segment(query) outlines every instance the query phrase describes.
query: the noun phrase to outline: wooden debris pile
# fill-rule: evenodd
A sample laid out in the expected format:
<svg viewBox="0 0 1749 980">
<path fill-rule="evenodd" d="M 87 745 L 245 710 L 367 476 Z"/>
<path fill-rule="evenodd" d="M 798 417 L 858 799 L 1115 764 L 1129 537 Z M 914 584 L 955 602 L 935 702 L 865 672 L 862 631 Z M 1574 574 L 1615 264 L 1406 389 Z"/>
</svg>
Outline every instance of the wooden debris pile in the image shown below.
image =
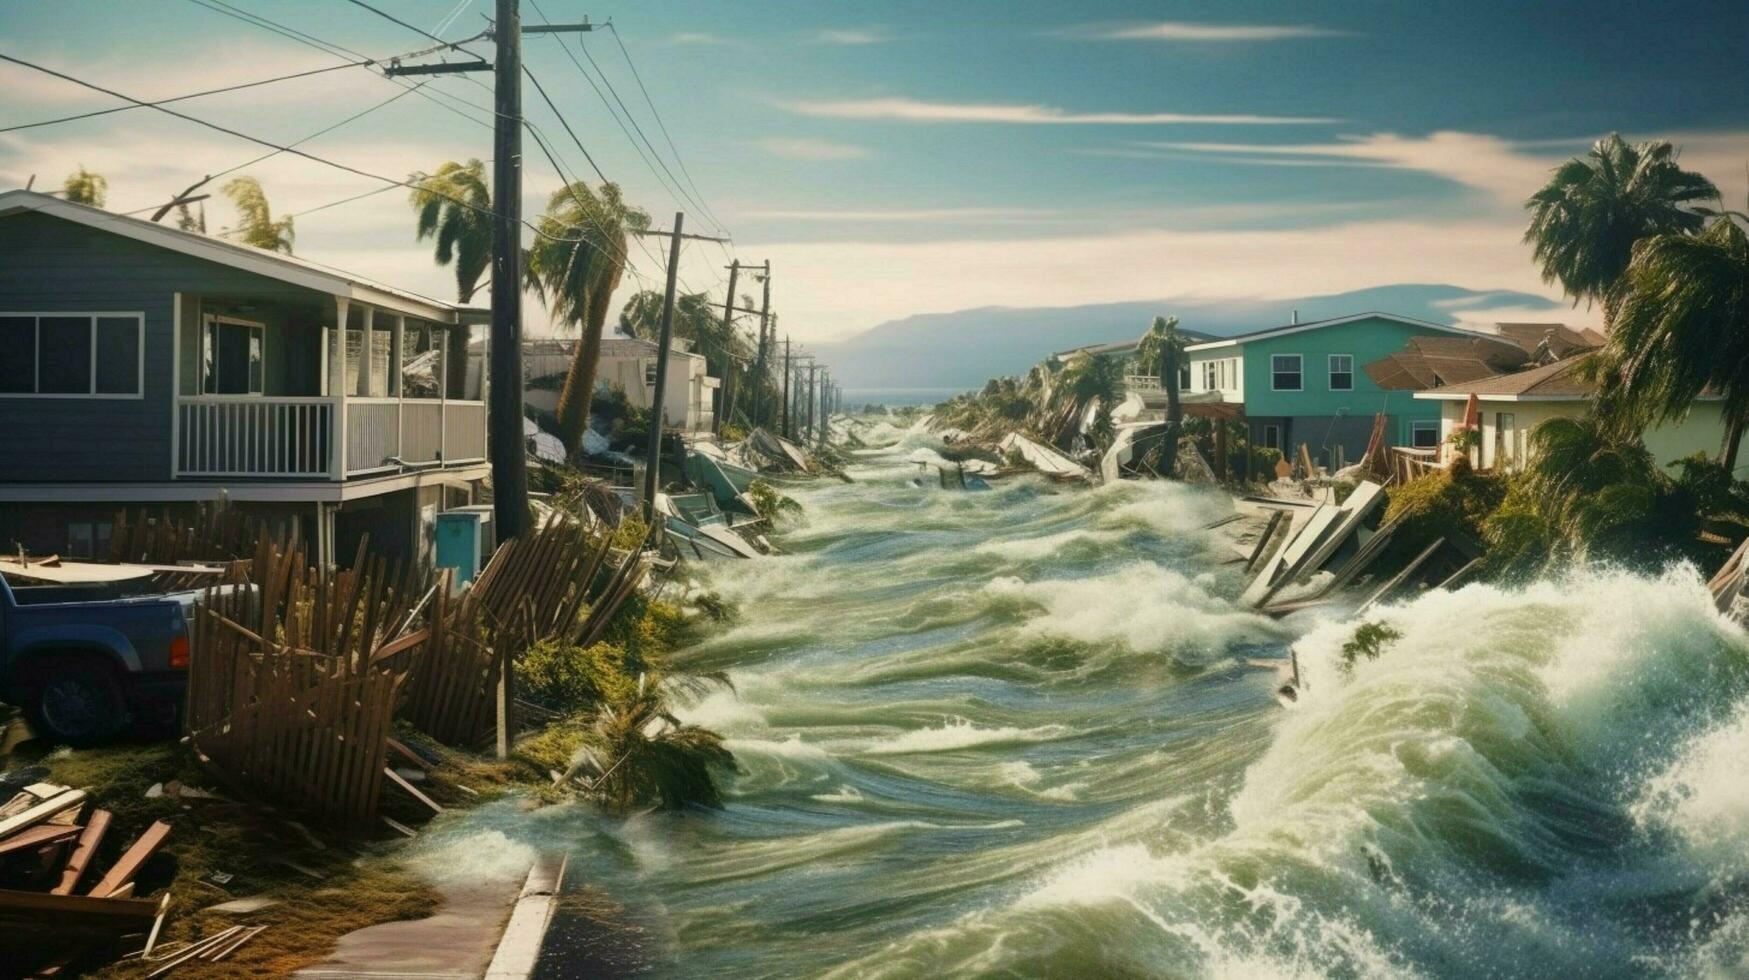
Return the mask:
<svg viewBox="0 0 1749 980">
<path fill-rule="evenodd" d="M 0 806 L 0 963 L 27 969 L 67 964 L 85 954 L 114 954 L 124 941 L 140 941 L 154 933 L 168 903 L 168 894 L 156 901 L 135 894 L 137 877 L 171 832 L 168 824 L 156 822 L 106 866 L 97 860 L 110 826 L 111 814 L 98 808 L 85 813 L 88 802 L 84 791 L 46 783 L 27 785 Z"/>
</svg>

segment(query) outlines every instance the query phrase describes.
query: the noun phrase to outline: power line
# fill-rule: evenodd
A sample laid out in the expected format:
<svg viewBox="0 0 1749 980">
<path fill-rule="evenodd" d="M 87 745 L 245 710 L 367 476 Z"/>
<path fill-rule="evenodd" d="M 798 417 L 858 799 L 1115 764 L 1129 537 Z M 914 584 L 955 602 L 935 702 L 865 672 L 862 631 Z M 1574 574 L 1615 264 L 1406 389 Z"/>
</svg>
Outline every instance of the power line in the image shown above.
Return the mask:
<svg viewBox="0 0 1749 980">
<path fill-rule="evenodd" d="M 201 91 L 151 102 L 148 106 L 157 106 L 212 95 L 237 91 L 366 65 L 375 64 L 373 60 L 367 59 L 254 81 Z M 126 105 L 0 128 L 0 133 L 5 133 L 74 121 L 141 108 L 141 105 Z"/>
<path fill-rule="evenodd" d="M 413 25 L 361 0 L 347 0 L 355 5 L 407 29 L 411 30 L 437 42 L 455 51 L 465 51 L 470 54 L 475 53 L 459 46 L 464 42 L 451 42 L 435 34 Z"/>
<path fill-rule="evenodd" d="M 184 113 L 158 105 L 153 105 L 116 91 L 1 52 L 0 59 L 50 75 L 116 98 L 135 103 L 201 126 L 282 152 L 286 152 L 345 172 L 405 188 L 430 190 L 410 182 L 389 177 L 315 155 L 291 146 L 279 144 Z M 492 214 L 491 209 L 483 209 L 457 198 L 431 191 L 461 207 L 486 214 Z M 562 241 L 578 241 L 550 235 L 524 220 L 522 224 L 530 228 L 537 236 Z"/>
<path fill-rule="evenodd" d="M 676 161 L 692 190 L 698 194 L 701 205 L 704 205 L 703 194 L 690 174 L 682 158 L 633 61 L 616 28 L 611 21 L 605 25 L 611 32 L 649 108 Z M 720 230 L 723 226 L 712 210 L 705 206 L 706 213 Z"/>
<path fill-rule="evenodd" d="M 621 119 L 620 115 L 601 87 L 571 52 L 569 47 L 564 44 L 562 39 L 557 39 L 560 46 L 575 67 L 599 98 L 634 150 L 662 188 L 679 205 L 686 196 L 684 189 L 680 188 L 677 182 L 671 183 L 672 177 L 665 180 L 662 173 L 657 171 L 656 166 L 633 135 L 632 130 L 627 128 L 626 121 Z M 538 0 L 531 0 L 537 14 L 546 20 L 544 12 L 539 5 Z M 611 84 L 603 74 L 601 81 L 611 90 Z M 587 52 L 580 43 L 579 48 L 584 51 L 585 57 L 588 57 Z M 617 93 L 615 93 L 614 100 L 618 101 Z M 595 71 L 600 72 L 598 65 Z M 650 151 L 655 152 L 652 146 Z M 594 60 L 590 59 L 592 66 Z M 662 165 L 666 170 L 666 164 Z M 661 162 L 658 157 L 657 163 Z"/>
</svg>

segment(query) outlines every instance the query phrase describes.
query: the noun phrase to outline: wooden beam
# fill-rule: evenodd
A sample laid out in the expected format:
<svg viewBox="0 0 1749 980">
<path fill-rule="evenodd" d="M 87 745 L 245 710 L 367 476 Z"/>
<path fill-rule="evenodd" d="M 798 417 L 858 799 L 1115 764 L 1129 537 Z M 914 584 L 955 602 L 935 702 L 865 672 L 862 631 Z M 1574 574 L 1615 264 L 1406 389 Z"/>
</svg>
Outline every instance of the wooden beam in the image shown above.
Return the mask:
<svg viewBox="0 0 1749 980">
<path fill-rule="evenodd" d="M 117 891 L 131 882 L 142 866 L 164 842 L 171 829 L 170 825 L 161 821 L 156 821 L 134 842 L 109 871 L 87 894 L 96 897 L 110 897 Z"/>
<path fill-rule="evenodd" d="M 90 819 L 63 871 L 61 881 L 50 893 L 58 895 L 71 895 L 100 845 L 112 819 L 112 815 L 107 810 L 97 809 L 92 814 Z"/>
</svg>

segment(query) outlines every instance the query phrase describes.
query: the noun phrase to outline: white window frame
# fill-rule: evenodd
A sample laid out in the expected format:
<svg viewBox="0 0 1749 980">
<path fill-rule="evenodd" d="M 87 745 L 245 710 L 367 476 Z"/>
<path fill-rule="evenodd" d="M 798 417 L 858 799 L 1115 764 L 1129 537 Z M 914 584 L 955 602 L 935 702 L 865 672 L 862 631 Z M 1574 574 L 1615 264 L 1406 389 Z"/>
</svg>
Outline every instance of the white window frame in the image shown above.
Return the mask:
<svg viewBox="0 0 1749 980">
<path fill-rule="evenodd" d="M 643 371 L 644 385 L 648 388 L 654 388 L 656 383 L 661 362 L 657 359 L 652 358 L 645 361 L 642 365 Z"/>
<path fill-rule="evenodd" d="M 106 400 L 143 400 L 145 385 L 144 358 L 145 354 L 144 311 L 0 311 L 0 317 L 13 318 L 34 317 L 35 345 L 33 372 L 33 384 L 40 388 L 40 361 L 42 349 L 40 333 L 40 320 L 45 317 L 62 318 L 84 317 L 89 319 L 91 343 L 91 362 L 89 366 L 89 383 L 92 390 L 84 393 L 72 392 L 0 392 L 0 399 L 63 399 Z M 95 388 L 97 381 L 97 321 L 101 318 L 124 319 L 130 318 L 136 321 L 136 390 L 132 393 L 96 393 Z"/>
<path fill-rule="evenodd" d="M 1410 427 L 1410 437 L 1409 444 L 1411 448 L 1424 448 L 1437 449 L 1440 445 L 1441 422 L 1437 420 L 1412 420 Z M 1432 445 L 1427 446 L 1418 446 L 1416 439 L 1417 433 L 1431 430 L 1433 437 Z"/>
<path fill-rule="evenodd" d="M 1330 391 L 1353 391 L 1355 382 L 1354 359 L 1352 354 L 1328 354 L 1327 384 Z M 1337 373 L 1347 373 L 1349 381 L 1347 387 L 1337 388 L 1334 382 L 1334 378 Z M 1347 371 L 1340 372 L 1336 371 L 1336 363 L 1338 358 L 1347 359 Z"/>
<path fill-rule="evenodd" d="M 1278 423 L 1261 423 L 1259 432 L 1261 448 L 1273 448 L 1279 450 L 1283 449 L 1283 437 L 1282 426 Z M 1274 446 L 1270 445 L 1269 434 L 1272 430 L 1274 434 Z"/>
<path fill-rule="evenodd" d="M 1302 354 L 1272 354 L 1270 369 L 1271 391 L 1294 392 L 1304 391 L 1304 359 Z M 1292 358 L 1296 363 L 1295 373 L 1299 376 L 1299 382 L 1297 386 L 1290 388 L 1279 387 L 1276 383 L 1276 375 L 1288 372 L 1277 370 L 1276 361 L 1282 358 Z"/>
</svg>

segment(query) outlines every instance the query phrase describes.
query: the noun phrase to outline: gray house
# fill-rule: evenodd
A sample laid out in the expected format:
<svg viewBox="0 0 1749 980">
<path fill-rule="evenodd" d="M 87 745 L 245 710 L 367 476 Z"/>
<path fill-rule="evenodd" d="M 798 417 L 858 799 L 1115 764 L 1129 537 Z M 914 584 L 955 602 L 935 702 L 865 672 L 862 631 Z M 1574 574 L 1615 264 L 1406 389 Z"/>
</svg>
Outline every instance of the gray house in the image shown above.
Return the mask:
<svg viewBox="0 0 1749 980">
<path fill-rule="evenodd" d="M 124 507 L 181 510 L 222 497 L 302 536 L 316 558 L 347 559 L 367 532 L 375 549 L 413 559 L 428 557 L 436 512 L 471 502 L 487 470 L 484 370 L 469 364 L 469 334 L 486 316 L 303 260 L 24 191 L 0 193 L 0 547 L 69 555 L 105 555 L 114 516 Z"/>
</svg>

